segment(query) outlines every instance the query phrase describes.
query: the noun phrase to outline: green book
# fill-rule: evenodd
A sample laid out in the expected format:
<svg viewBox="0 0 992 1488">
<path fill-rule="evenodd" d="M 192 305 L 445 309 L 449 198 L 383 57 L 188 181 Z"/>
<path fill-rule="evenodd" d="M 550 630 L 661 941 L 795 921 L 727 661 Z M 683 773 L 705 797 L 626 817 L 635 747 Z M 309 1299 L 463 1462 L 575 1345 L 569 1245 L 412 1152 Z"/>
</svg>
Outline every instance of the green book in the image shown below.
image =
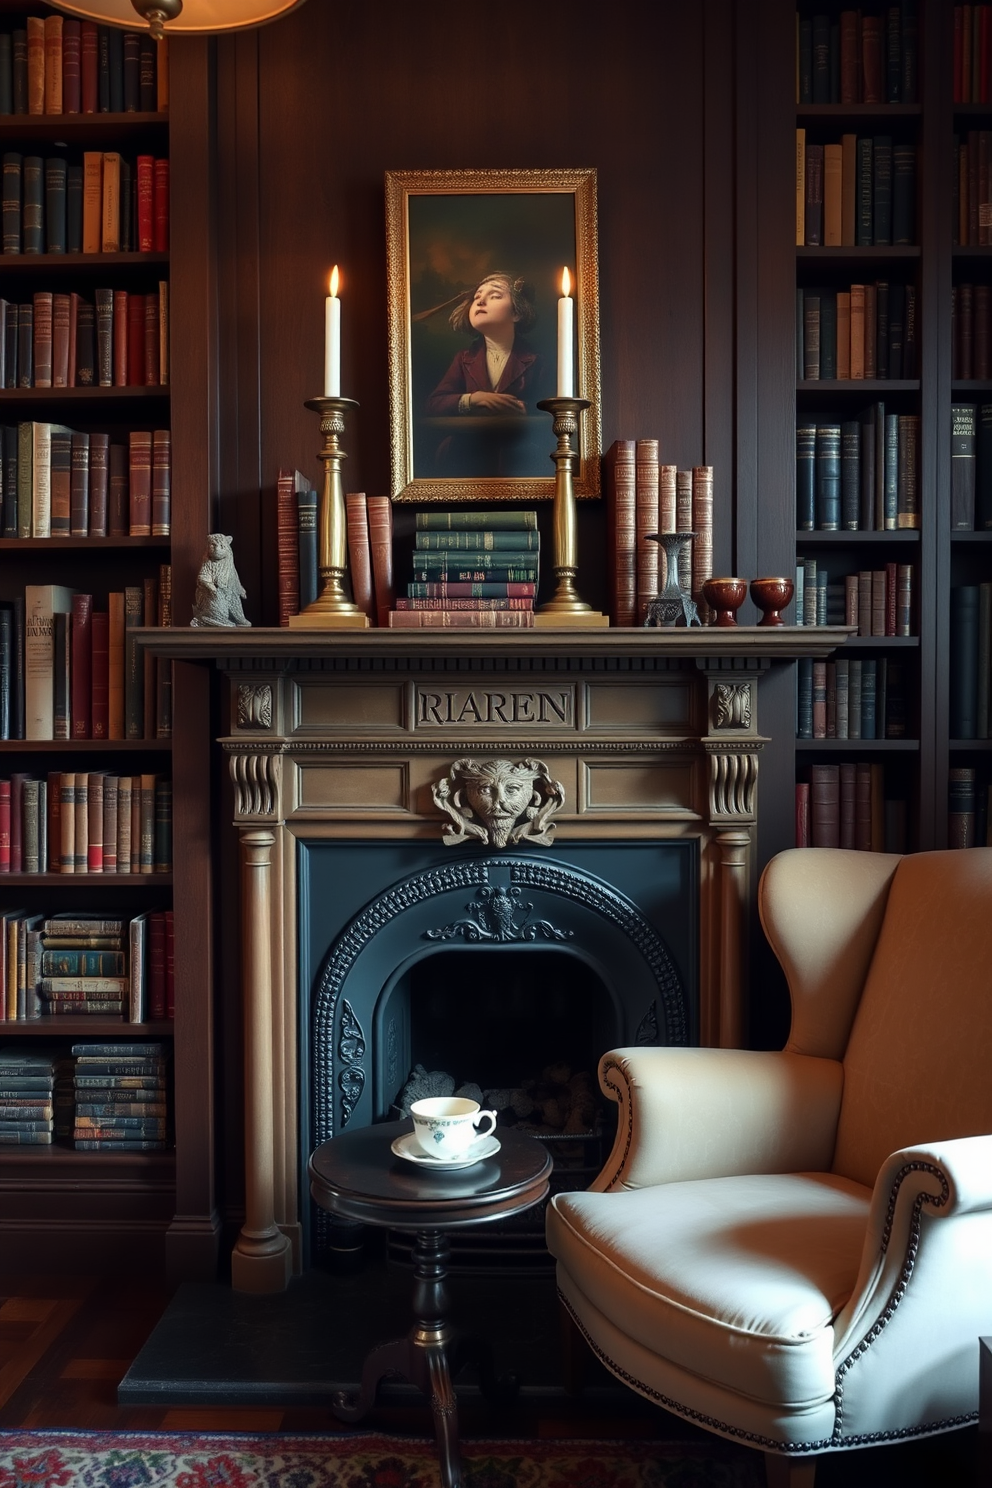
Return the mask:
<svg viewBox="0 0 992 1488">
<path fill-rule="evenodd" d="M 417 531 L 415 544 L 417 551 L 451 551 L 473 553 L 495 550 L 513 552 L 528 551 L 535 552 L 539 550 L 540 538 L 538 531 L 506 531 L 482 529 L 443 532 Z"/>
<path fill-rule="evenodd" d="M 416 530 L 428 532 L 477 530 L 537 531 L 537 515 L 535 511 L 516 511 L 499 508 L 464 511 L 424 511 L 416 513 Z"/>
</svg>

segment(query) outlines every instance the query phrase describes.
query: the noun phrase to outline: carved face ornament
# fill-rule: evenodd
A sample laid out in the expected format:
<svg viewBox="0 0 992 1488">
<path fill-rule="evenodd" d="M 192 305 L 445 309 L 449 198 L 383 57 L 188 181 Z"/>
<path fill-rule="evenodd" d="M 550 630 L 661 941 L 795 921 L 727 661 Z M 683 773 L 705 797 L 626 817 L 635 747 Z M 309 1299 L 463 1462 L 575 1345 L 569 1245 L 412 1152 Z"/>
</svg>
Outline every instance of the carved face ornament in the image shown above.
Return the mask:
<svg viewBox="0 0 992 1488">
<path fill-rule="evenodd" d="M 544 844 L 551 842 L 553 830 L 550 818 L 563 804 L 564 792 L 560 783 L 552 780 L 546 765 L 532 758 L 517 762 L 501 759 L 483 761 L 465 758 L 456 762 L 446 779 L 436 782 L 432 789 L 435 804 L 451 818 L 456 827 L 443 832 L 447 846 L 474 840 L 499 849 L 523 839 Z"/>
</svg>

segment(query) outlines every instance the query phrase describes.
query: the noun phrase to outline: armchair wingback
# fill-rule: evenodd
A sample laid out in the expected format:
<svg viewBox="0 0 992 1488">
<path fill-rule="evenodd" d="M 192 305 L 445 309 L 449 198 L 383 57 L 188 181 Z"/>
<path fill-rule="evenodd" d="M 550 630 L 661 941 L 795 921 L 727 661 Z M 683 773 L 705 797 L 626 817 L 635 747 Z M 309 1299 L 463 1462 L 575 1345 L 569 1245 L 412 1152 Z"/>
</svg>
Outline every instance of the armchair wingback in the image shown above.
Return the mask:
<svg viewBox="0 0 992 1488">
<path fill-rule="evenodd" d="M 769 1453 L 769 1481 L 812 1483 L 816 1453 L 953 1429 L 977 1417 L 978 1335 L 992 1332 L 992 847 L 905 857 L 830 850 L 790 850 L 769 863 L 759 888 L 762 924 L 787 976 L 794 1010 L 789 1040 L 781 1053 L 676 1048 L 614 1050 L 600 1061 L 600 1083 L 619 1108 L 617 1144 L 590 1191 L 556 1196 L 548 1210 L 548 1239 L 564 1304 L 604 1363 L 644 1395 L 718 1433 Z"/>
</svg>

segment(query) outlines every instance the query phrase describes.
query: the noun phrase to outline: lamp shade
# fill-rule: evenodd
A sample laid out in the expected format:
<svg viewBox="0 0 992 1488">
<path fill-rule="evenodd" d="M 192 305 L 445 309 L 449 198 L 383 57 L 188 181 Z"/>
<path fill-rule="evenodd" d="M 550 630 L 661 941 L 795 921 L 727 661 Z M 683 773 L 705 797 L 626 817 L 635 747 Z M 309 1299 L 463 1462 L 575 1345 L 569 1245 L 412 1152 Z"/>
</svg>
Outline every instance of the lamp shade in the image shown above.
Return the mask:
<svg viewBox="0 0 992 1488">
<path fill-rule="evenodd" d="M 173 0 L 133 0 L 51 0 L 61 11 L 86 19 L 131 30 L 142 29 L 160 30 L 163 22 L 171 34 L 200 35 L 216 34 L 265 24 L 298 7 L 304 0 L 182 0 L 181 4 Z"/>
</svg>

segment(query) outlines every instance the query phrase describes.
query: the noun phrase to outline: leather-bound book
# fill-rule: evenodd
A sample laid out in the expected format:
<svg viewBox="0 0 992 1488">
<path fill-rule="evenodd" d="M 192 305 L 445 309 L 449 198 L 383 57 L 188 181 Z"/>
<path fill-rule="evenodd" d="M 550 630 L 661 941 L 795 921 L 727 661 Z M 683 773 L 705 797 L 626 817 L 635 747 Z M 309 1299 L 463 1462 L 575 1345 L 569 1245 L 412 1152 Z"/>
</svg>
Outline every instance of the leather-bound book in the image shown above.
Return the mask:
<svg viewBox="0 0 992 1488">
<path fill-rule="evenodd" d="M 142 386 L 145 381 L 145 337 L 146 303 L 148 296 L 132 292 L 127 295 L 127 369 L 127 383 L 131 386 Z"/>
<path fill-rule="evenodd" d="M 852 761 L 844 761 L 839 766 L 839 847 L 854 850 L 856 846 L 856 763 Z"/>
<path fill-rule="evenodd" d="M 298 614 L 300 607 L 297 492 L 309 484 L 301 472 L 283 468 L 278 473 L 276 487 L 277 596 L 279 626 L 288 626 L 290 616 Z"/>
<path fill-rule="evenodd" d="M 52 384 L 53 330 L 53 295 L 51 291 L 37 291 L 33 297 L 33 334 L 34 388 L 50 388 Z"/>
<path fill-rule="evenodd" d="M 71 738 L 79 741 L 91 738 L 92 702 L 92 622 L 93 598 L 91 594 L 76 593 L 72 599 L 71 625 L 70 634 L 71 656 L 70 672 L 71 680 L 70 714 L 71 722 Z"/>
<path fill-rule="evenodd" d="M 96 384 L 101 387 L 113 387 L 113 290 L 109 288 L 96 288 L 95 294 Z"/>
<path fill-rule="evenodd" d="M 90 715 L 91 727 L 90 736 L 94 739 L 107 739 L 109 735 L 109 616 L 107 611 L 92 611 L 90 624 L 91 640 L 91 698 Z"/>
<path fill-rule="evenodd" d="M 649 604 L 658 594 L 659 572 L 659 545 L 648 540 L 648 534 L 659 532 L 659 448 L 657 439 L 642 438 L 635 441 L 635 523 L 636 545 L 636 624 L 643 624 Z"/>
<path fill-rule="evenodd" d="M 137 251 L 144 253 L 151 252 L 154 244 L 153 191 L 154 158 L 150 155 L 145 154 L 137 156 L 136 169 L 137 235 Z"/>
<path fill-rule="evenodd" d="M 169 243 L 170 162 L 166 156 L 154 159 L 153 176 L 153 243 L 154 251 L 163 253 L 168 251 Z"/>
<path fill-rule="evenodd" d="M 692 529 L 696 534 L 692 547 L 692 596 L 697 604 L 700 618 L 704 624 L 713 616 L 702 594 L 702 586 L 713 574 L 713 466 L 705 465 L 692 468 Z"/>
<path fill-rule="evenodd" d="M 811 766 L 810 775 L 810 795 L 811 843 L 812 847 L 838 847 L 840 834 L 839 819 L 839 766 L 818 763 Z"/>
<path fill-rule="evenodd" d="M 113 297 L 113 386 L 118 387 L 128 386 L 129 378 L 128 354 L 129 306 L 130 296 L 126 290 L 114 289 Z"/>
<path fill-rule="evenodd" d="M 106 432 L 92 432 L 89 441 L 89 499 L 87 532 L 77 535 L 104 536 L 108 534 L 109 484 L 110 465 L 109 460 L 109 436 Z"/>
<path fill-rule="evenodd" d="M 104 152 L 103 164 L 101 225 L 101 248 L 103 252 L 120 252 L 120 153 L 115 151 Z"/>
<path fill-rule="evenodd" d="M 51 254 L 65 254 L 67 241 L 67 163 L 64 156 L 56 155 L 46 158 L 44 165 L 45 225 L 45 251 Z"/>
<path fill-rule="evenodd" d="M 391 628 L 416 628 L 433 629 L 456 628 L 533 628 L 535 617 L 533 611 L 452 611 L 444 610 L 422 611 L 393 611 L 387 612 L 386 623 Z"/>
<path fill-rule="evenodd" d="M 171 531 L 171 431 L 167 429 L 153 430 L 152 444 L 151 532 L 153 536 L 168 537 Z"/>
<path fill-rule="evenodd" d="M 633 440 L 615 440 L 604 457 L 604 469 L 607 500 L 607 558 L 611 613 L 615 626 L 633 626 L 636 616 L 636 585 L 635 562 L 636 537 L 635 498 L 635 444 Z"/>
<path fill-rule="evenodd" d="M 98 107 L 98 29 L 95 22 L 82 20 L 80 30 L 80 76 L 81 112 L 85 114 L 97 113 Z"/>
<path fill-rule="evenodd" d="M 370 550 L 371 556 L 376 622 L 381 627 L 388 628 L 394 593 L 392 538 L 392 502 L 388 496 L 374 496 L 367 499 Z"/>
<path fill-rule="evenodd" d="M 152 532 L 152 432 L 132 430 L 129 434 L 128 486 L 129 494 L 129 513 L 128 532 L 130 536 L 150 536 Z"/>
<path fill-rule="evenodd" d="M 71 385 L 70 376 L 70 344 L 71 302 L 70 295 L 65 293 L 53 293 L 52 300 L 52 387 L 57 388 L 65 388 Z"/>
<path fill-rule="evenodd" d="M 62 111 L 66 114 L 79 114 L 81 110 L 81 38 L 82 26 L 80 20 L 70 17 L 65 17 L 63 23 L 62 50 L 62 74 L 63 106 Z"/>
<path fill-rule="evenodd" d="M 975 486 L 976 482 L 975 461 L 976 407 L 975 403 L 953 403 L 951 409 L 951 530 L 973 530 L 975 523 Z"/>
<path fill-rule="evenodd" d="M 72 446 L 73 432 L 66 427 L 52 424 L 50 448 L 50 536 L 69 536 L 71 531 L 71 506 Z"/>
<path fill-rule="evenodd" d="M 146 386 L 157 386 L 160 382 L 160 309 L 158 297 L 152 293 L 144 296 L 145 311 L 144 332 L 144 372 L 143 381 Z"/>
<path fill-rule="evenodd" d="M 45 111 L 45 43 L 44 18 L 29 15 L 26 19 L 27 49 L 27 112 L 31 115 L 42 115 Z"/>
<path fill-rule="evenodd" d="M 371 620 L 375 618 L 375 605 L 369 537 L 366 493 L 362 492 L 351 492 L 345 494 L 347 540 L 353 601 Z"/>
<path fill-rule="evenodd" d="M 63 33 L 64 17 L 59 14 L 48 14 L 44 20 L 44 63 L 45 67 L 44 86 L 45 113 L 51 115 L 59 115 L 63 113 Z"/>
</svg>

